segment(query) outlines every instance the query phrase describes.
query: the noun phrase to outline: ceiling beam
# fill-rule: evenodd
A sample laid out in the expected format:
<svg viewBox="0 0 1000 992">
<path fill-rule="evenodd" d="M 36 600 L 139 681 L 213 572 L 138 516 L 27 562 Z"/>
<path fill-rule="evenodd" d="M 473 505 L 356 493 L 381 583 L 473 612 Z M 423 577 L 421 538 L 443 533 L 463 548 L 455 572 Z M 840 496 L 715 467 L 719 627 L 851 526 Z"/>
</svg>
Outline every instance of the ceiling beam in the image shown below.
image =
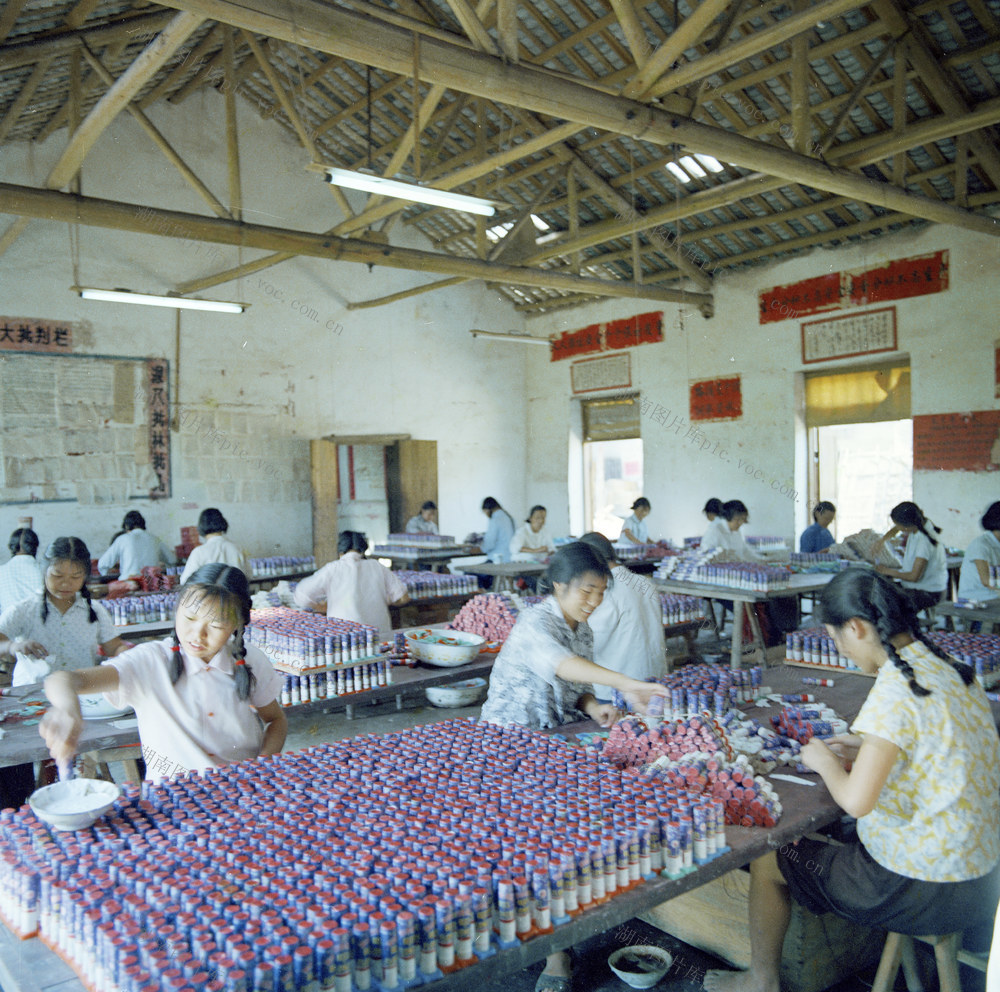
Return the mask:
<svg viewBox="0 0 1000 992">
<path fill-rule="evenodd" d="M 115 43 L 149 39 L 157 34 L 175 15 L 168 11 L 161 10 L 151 14 L 145 14 L 98 27 L 58 32 L 43 39 L 0 45 L 0 72 L 33 64 L 44 58 L 51 58 L 67 55 L 83 40 L 93 48 L 102 48 Z"/>
<path fill-rule="evenodd" d="M 699 40 L 719 14 L 723 13 L 729 4 L 729 0 L 703 0 L 692 14 L 679 24 L 675 24 L 673 31 L 642 65 L 631 82 L 622 89 L 623 95 L 635 99 L 644 99 L 658 80 L 680 60 L 684 52 Z"/>
<path fill-rule="evenodd" d="M 29 187 L 0 183 L 0 212 L 19 216 L 95 227 L 255 249 L 275 250 L 331 260 L 461 276 L 512 285 L 543 287 L 604 297 L 655 300 L 665 302 L 687 302 L 697 306 L 711 303 L 710 295 L 680 290 L 638 286 L 632 282 L 591 279 L 538 268 L 529 268 L 375 243 L 216 218 Z"/>
<path fill-rule="evenodd" d="M 647 90 L 645 97 L 659 97 L 686 87 L 691 84 L 760 54 L 776 46 L 784 44 L 802 33 L 814 30 L 817 22 L 826 21 L 859 7 L 859 0 L 822 0 L 810 4 L 808 8 L 775 22 L 771 27 L 750 34 L 740 41 L 729 44 L 717 52 L 703 56 L 696 61 L 687 63 L 666 75 Z"/>
<path fill-rule="evenodd" d="M 421 45 L 421 66 L 427 80 L 492 100 L 502 93 L 505 103 L 657 144 L 678 144 L 752 170 L 937 222 L 1000 237 L 1000 220 L 971 212 L 941 201 L 905 191 L 810 158 L 592 88 L 573 80 L 554 76 L 521 64 L 512 67 L 492 56 L 427 37 Z M 192 10 L 206 16 L 404 75 L 412 70 L 412 35 L 388 25 L 376 26 L 371 19 L 311 0 L 300 0 L 278 11 L 263 0 L 165 0 L 169 6 Z M 857 7 L 857 0 L 825 0 L 775 26 L 793 36 L 820 18 Z M 736 44 L 724 50 L 727 64 L 735 54 Z M 752 37 L 753 42 L 771 31 Z"/>
<path fill-rule="evenodd" d="M 225 207 L 214 195 L 187 164 L 162 134 L 136 104 L 132 101 L 126 108 L 151 139 L 181 174 L 184 179 L 206 202 L 215 214 L 227 217 L 231 216 Z M 107 69 L 97 55 L 90 51 L 89 47 L 83 42 L 82 51 L 86 59 L 101 80 L 110 88 L 117 80 Z"/>
<path fill-rule="evenodd" d="M 46 179 L 45 186 L 54 191 L 65 187 L 77 174 L 84 159 L 98 138 L 145 84 L 163 65 L 203 21 L 202 16 L 189 12 L 182 12 L 175 15 L 171 20 L 98 101 L 78 127 L 74 129 L 65 148 Z M 0 242 L 0 255 L 6 252 L 27 226 L 28 218 L 22 216 L 4 232 Z"/>
</svg>

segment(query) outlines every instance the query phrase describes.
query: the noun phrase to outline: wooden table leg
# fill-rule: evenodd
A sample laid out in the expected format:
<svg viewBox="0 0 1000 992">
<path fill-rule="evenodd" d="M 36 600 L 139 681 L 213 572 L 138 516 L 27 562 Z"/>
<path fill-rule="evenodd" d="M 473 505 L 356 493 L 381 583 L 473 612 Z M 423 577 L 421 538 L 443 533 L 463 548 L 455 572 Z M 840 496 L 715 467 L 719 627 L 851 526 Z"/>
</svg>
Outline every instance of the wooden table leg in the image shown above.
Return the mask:
<svg viewBox="0 0 1000 992">
<path fill-rule="evenodd" d="M 733 627 L 731 641 L 731 657 L 730 664 L 732 669 L 740 669 L 742 665 L 742 643 L 744 602 L 734 599 L 732 608 L 733 620 Z"/>
</svg>

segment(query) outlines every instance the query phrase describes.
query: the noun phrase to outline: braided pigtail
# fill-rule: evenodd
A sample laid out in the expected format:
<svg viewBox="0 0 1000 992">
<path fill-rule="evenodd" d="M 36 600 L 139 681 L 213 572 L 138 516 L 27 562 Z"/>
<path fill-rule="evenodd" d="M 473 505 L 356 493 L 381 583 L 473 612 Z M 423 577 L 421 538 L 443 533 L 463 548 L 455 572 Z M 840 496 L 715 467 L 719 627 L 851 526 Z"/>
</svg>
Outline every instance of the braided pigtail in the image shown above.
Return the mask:
<svg viewBox="0 0 1000 992">
<path fill-rule="evenodd" d="M 946 653 L 934 644 L 920 631 L 915 631 L 913 636 L 928 648 L 930 652 L 943 661 L 949 664 L 959 675 L 966 686 L 972 685 L 975 677 L 974 669 L 968 664 L 959 661 Z"/>
<path fill-rule="evenodd" d="M 48 613 L 47 600 L 48 599 L 47 592 L 43 589 L 41 600 L 41 607 L 40 614 L 43 625 L 47 618 Z"/>
<path fill-rule="evenodd" d="M 240 625 L 234 633 L 234 645 L 232 649 L 235 665 L 234 678 L 238 699 L 245 701 L 249 698 L 256 683 L 256 678 L 251 668 L 245 662 L 246 648 L 244 641 L 244 626 Z"/>
<path fill-rule="evenodd" d="M 90 591 L 85 582 L 85 584 L 81 590 L 81 594 L 88 604 L 89 614 L 89 622 L 94 623 L 98 622 L 98 617 L 94 609 Z"/>
<path fill-rule="evenodd" d="M 918 683 L 912 666 L 899 655 L 891 640 L 893 636 L 905 631 L 911 634 L 919 629 L 919 622 L 908 597 L 897 595 L 895 587 L 886 581 L 873 583 L 870 593 L 872 612 L 868 618 L 875 628 L 889 659 L 906 677 L 910 688 L 915 696 L 922 697 L 930 695 L 930 691 Z"/>
<path fill-rule="evenodd" d="M 171 683 L 175 685 L 179 680 L 182 673 L 183 668 L 180 643 L 175 629 L 172 633 L 173 644 L 171 648 L 171 653 L 168 665 L 168 672 Z"/>
</svg>

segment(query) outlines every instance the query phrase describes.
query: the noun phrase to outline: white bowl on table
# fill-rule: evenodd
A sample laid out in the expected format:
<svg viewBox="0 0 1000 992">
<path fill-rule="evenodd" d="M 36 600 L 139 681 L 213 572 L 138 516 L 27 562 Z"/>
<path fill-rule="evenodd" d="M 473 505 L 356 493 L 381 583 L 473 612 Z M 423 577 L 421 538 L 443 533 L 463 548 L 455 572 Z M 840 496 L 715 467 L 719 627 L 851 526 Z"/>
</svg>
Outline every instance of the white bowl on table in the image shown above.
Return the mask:
<svg viewBox="0 0 1000 992">
<path fill-rule="evenodd" d="M 436 707 L 467 707 L 476 704 L 483 696 L 487 687 L 486 679 L 474 678 L 443 686 L 427 687 L 425 692 L 429 702 Z"/>
<path fill-rule="evenodd" d="M 107 701 L 103 693 L 83 694 L 79 696 L 81 714 L 84 720 L 92 720 L 107 719 L 122 716 L 130 712 L 130 707 L 123 708 L 115 707 Z"/>
<path fill-rule="evenodd" d="M 609 967 L 621 980 L 633 988 L 646 989 L 654 987 L 671 967 L 673 959 L 670 953 L 655 945 L 635 945 L 619 949 L 611 954 L 608 959 Z"/>
<path fill-rule="evenodd" d="M 456 667 L 471 662 L 478 654 L 487 641 L 483 636 L 456 630 L 425 628 L 416 628 L 404 632 L 408 648 L 417 659 L 438 667 Z"/>
<path fill-rule="evenodd" d="M 95 779 L 76 778 L 64 781 L 60 781 L 37 790 L 29 797 L 28 802 L 36 816 L 57 830 L 66 831 L 79 830 L 90 826 L 101 816 L 110 809 L 121 794 L 119 786 L 114 783 Z"/>
</svg>

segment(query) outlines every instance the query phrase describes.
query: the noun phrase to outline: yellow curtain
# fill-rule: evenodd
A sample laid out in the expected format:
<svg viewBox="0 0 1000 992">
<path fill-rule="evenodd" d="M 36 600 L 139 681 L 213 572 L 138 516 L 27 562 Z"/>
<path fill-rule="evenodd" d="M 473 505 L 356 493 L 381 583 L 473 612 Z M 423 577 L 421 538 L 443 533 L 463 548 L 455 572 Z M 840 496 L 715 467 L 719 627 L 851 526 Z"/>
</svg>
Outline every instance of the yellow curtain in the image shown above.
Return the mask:
<svg viewBox="0 0 1000 992">
<path fill-rule="evenodd" d="M 584 441 L 598 441 L 627 439 L 640 437 L 640 407 L 637 396 L 604 400 L 583 400 L 583 419 Z"/>
<path fill-rule="evenodd" d="M 806 422 L 809 428 L 854 423 L 868 423 L 909 419 L 911 415 L 910 369 L 908 365 L 888 364 L 836 373 L 806 375 L 805 384 Z"/>
</svg>

